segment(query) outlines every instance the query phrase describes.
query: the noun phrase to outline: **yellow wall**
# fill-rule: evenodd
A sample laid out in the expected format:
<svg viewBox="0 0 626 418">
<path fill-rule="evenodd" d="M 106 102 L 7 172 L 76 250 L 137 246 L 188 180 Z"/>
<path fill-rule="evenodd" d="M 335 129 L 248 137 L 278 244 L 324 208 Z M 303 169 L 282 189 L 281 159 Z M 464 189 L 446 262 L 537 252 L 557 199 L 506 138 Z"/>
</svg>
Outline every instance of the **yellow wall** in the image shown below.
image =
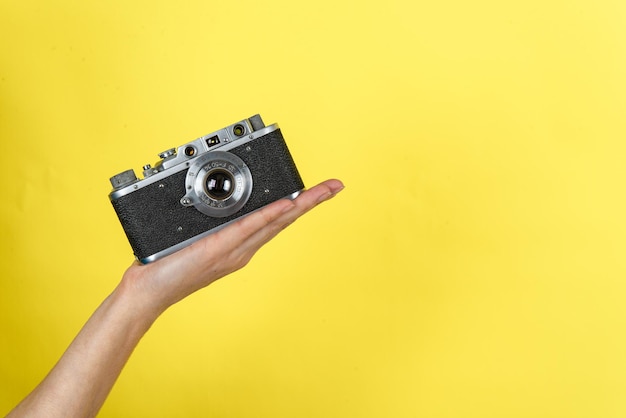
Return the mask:
<svg viewBox="0 0 626 418">
<path fill-rule="evenodd" d="M 156 161 L 156 154 L 255 113 L 280 124 L 308 186 L 332 176 L 343 179 L 348 187 L 340 197 L 299 222 L 265 248 L 245 270 L 202 291 L 167 312 L 142 341 L 102 410 L 101 417 L 626 417 L 625 303 L 626 199 L 626 3 L 617 0 L 495 1 L 230 1 L 59 1 L 5 0 L 0 3 L 0 215 L 0 414 L 9 410 L 46 374 L 93 310 L 117 282 L 133 256 L 107 198 L 110 175 Z"/>
</svg>

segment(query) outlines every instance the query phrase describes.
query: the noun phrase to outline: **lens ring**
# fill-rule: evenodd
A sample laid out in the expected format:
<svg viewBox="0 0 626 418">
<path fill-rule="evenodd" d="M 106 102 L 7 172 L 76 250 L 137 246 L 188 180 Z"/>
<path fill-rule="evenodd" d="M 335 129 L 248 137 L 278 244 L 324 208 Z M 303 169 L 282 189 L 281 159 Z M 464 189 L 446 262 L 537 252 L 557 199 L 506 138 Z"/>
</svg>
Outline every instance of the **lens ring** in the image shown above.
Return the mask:
<svg viewBox="0 0 626 418">
<path fill-rule="evenodd" d="M 195 208 L 204 214 L 213 217 L 226 217 L 237 213 L 245 204 L 251 195 L 253 183 L 252 176 L 249 169 L 243 160 L 234 154 L 222 151 L 213 151 L 195 158 L 194 162 L 188 169 L 185 187 L 189 190 L 185 197 L 189 199 Z"/>
</svg>

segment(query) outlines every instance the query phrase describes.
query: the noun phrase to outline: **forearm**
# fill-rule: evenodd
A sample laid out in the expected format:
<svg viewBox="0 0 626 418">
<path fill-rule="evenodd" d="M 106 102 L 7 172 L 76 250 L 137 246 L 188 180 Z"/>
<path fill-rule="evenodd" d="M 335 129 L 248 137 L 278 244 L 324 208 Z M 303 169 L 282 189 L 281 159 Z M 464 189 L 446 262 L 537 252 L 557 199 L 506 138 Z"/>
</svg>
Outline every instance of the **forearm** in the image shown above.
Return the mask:
<svg viewBox="0 0 626 418">
<path fill-rule="evenodd" d="M 9 414 L 10 418 L 23 416 L 50 417 L 88 417 L 96 415 L 136 345 L 157 317 L 160 311 L 151 307 L 137 295 L 137 289 L 127 285 L 123 282 L 97 309 L 48 375 L 28 397 Z"/>
</svg>

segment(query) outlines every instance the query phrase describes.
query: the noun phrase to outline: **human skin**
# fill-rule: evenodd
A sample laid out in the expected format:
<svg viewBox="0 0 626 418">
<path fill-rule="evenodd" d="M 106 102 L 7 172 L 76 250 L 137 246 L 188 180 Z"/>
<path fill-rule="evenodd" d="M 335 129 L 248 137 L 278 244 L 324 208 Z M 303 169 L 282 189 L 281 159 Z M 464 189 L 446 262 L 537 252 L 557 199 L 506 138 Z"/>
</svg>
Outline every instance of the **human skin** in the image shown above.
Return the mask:
<svg viewBox="0 0 626 418">
<path fill-rule="evenodd" d="M 301 216 L 319 204 L 332 198 L 344 188 L 340 180 L 328 180 L 303 192 L 294 200 L 282 199 L 263 208 L 171 255 L 144 266 L 136 262 L 127 269 L 118 285 L 96 310 L 67 349 L 58 362 L 44 379 L 7 417 L 92 417 L 97 414 L 135 347 L 157 318 L 169 307 L 196 291 L 245 266 L 260 248 Z"/>
</svg>

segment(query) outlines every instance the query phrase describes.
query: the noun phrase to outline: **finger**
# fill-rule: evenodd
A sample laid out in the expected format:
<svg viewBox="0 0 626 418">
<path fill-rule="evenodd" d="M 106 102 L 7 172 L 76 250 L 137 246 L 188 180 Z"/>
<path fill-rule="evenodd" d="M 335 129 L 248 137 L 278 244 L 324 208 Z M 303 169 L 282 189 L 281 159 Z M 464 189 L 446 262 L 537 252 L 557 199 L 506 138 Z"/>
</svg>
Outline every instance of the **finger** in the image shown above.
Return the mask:
<svg viewBox="0 0 626 418">
<path fill-rule="evenodd" d="M 263 230 L 266 230 L 288 214 L 296 217 L 308 210 L 324 198 L 333 194 L 342 189 L 343 185 L 337 180 L 329 180 L 303 192 L 293 201 L 286 199 L 282 199 L 244 217 L 235 223 L 225 228 L 217 233 L 221 246 L 233 250 L 239 248 L 249 239 Z"/>
<path fill-rule="evenodd" d="M 279 217 L 283 213 L 290 211 L 294 206 L 293 201 L 286 199 L 280 199 L 244 217 L 214 234 L 214 240 L 216 245 L 228 252 L 233 250 L 240 246 L 245 241 Z M 207 238 L 211 239 L 211 235 Z"/>
<path fill-rule="evenodd" d="M 343 189 L 343 184 L 338 180 L 328 180 L 316 186 L 301 193 L 293 202 L 292 208 L 279 214 L 275 219 L 267 223 L 241 244 L 234 250 L 243 255 L 249 252 L 249 258 L 260 248 L 288 226 L 319 204 L 333 197 Z"/>
</svg>

